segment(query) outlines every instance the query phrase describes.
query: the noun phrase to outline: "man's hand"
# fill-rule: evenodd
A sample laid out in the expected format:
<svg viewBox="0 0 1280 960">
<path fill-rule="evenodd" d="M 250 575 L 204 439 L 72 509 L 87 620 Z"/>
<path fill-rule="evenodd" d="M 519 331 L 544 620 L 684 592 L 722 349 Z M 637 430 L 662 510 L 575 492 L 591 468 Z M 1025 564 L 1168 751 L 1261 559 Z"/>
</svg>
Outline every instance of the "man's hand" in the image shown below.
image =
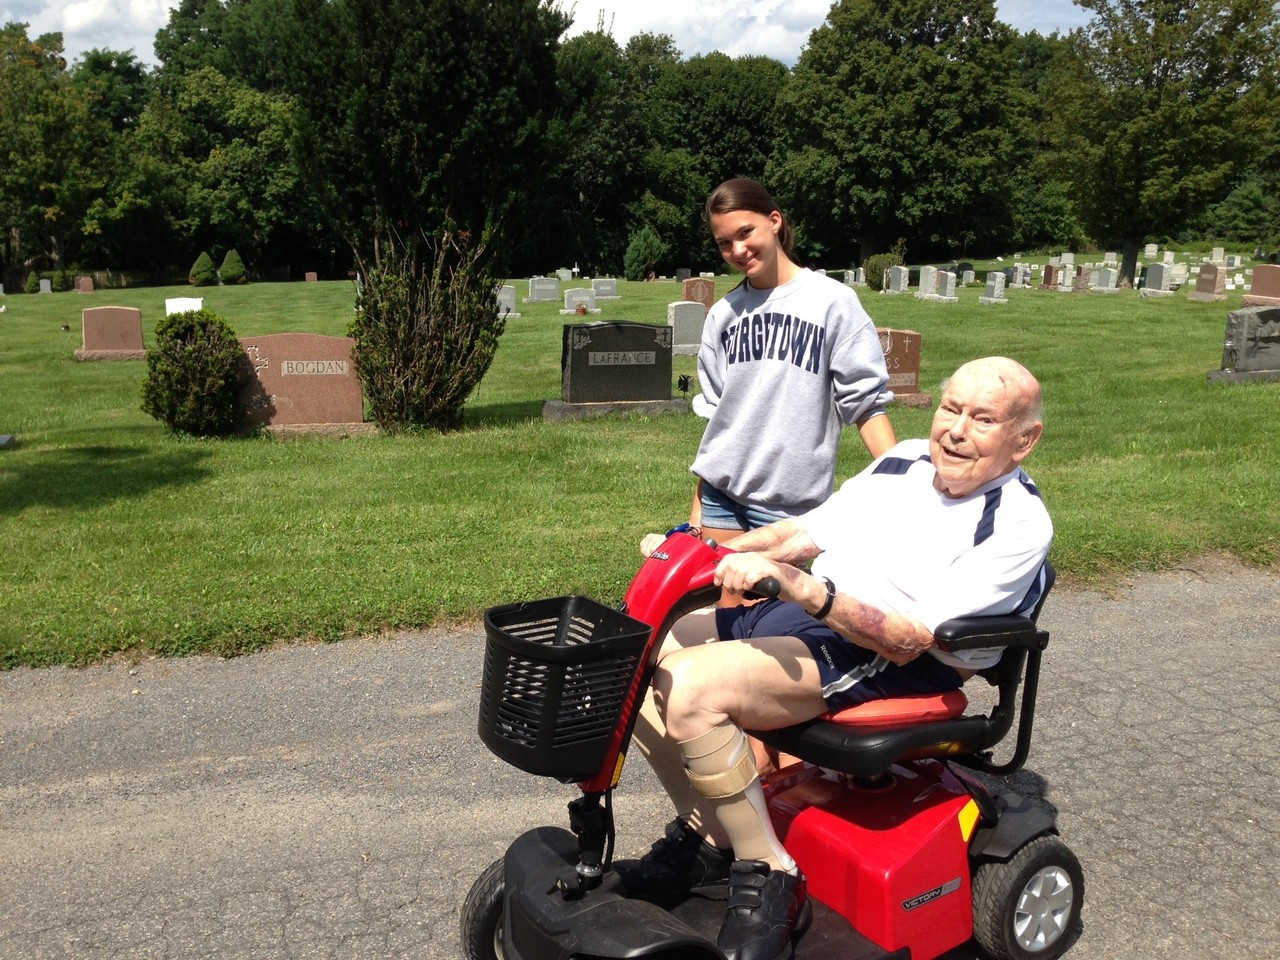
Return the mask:
<svg viewBox="0 0 1280 960">
<path fill-rule="evenodd" d="M 645 559 L 650 558 L 666 539 L 665 535 L 654 533 L 645 535 L 640 544 L 640 552 Z"/>
<path fill-rule="evenodd" d="M 714 582 L 730 592 L 741 593 L 751 592 L 761 580 L 770 577 L 777 579 L 783 588 L 778 598 L 803 604 L 805 595 L 803 581 L 811 579 L 807 574 L 788 564 L 775 562 L 757 553 L 731 553 L 721 560 L 715 571 Z"/>
</svg>

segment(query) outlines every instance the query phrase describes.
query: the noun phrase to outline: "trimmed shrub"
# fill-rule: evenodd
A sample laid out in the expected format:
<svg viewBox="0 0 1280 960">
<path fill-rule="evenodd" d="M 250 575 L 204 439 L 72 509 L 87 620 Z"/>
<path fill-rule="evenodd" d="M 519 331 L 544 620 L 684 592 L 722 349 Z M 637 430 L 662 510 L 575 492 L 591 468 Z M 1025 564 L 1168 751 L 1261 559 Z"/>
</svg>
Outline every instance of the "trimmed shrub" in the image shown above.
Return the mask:
<svg viewBox="0 0 1280 960">
<path fill-rule="evenodd" d="M 207 252 L 202 252 L 189 270 L 188 281 L 191 285 L 198 287 L 200 286 L 215 285 L 217 281 L 217 272 L 212 259 Z"/>
<path fill-rule="evenodd" d="M 230 249 L 225 256 L 219 271 L 220 280 L 224 285 L 233 284 L 244 284 L 248 282 L 247 272 L 243 261 L 235 249 Z"/>
<path fill-rule="evenodd" d="M 31 271 L 28 276 L 24 288 L 25 292 L 29 294 L 35 294 L 40 292 L 40 277 L 36 271 Z"/>
<path fill-rule="evenodd" d="M 355 340 L 352 357 L 374 421 L 387 430 L 423 426 L 443 432 L 462 427 L 464 402 L 490 366 L 506 321 L 497 308 L 497 279 L 492 275 L 487 238 L 476 244 L 466 235 L 446 231 L 441 237 L 405 242 L 394 236 L 382 241 L 380 261 L 374 265 L 358 263 L 359 289 L 350 334 Z"/>
<path fill-rule="evenodd" d="M 880 292 L 884 287 L 884 280 L 885 272 L 892 267 L 904 265 L 904 259 L 900 254 L 894 253 L 873 254 L 864 264 L 865 278 L 868 286 L 872 291 Z"/>
<path fill-rule="evenodd" d="M 624 256 L 624 277 L 630 281 L 639 281 L 647 279 L 659 260 L 668 253 L 668 247 L 652 227 L 647 225 L 632 235 Z"/>
<path fill-rule="evenodd" d="M 156 326 L 154 346 L 147 352 L 147 373 L 143 386 L 143 411 L 167 424 L 172 432 L 200 436 L 226 436 L 236 432 L 245 417 L 237 402 L 247 374 L 242 367 L 243 350 L 232 328 L 219 316 L 205 309 L 168 315 Z"/>
<path fill-rule="evenodd" d="M 53 273 L 51 284 L 51 289 L 55 292 L 64 292 L 70 289 L 70 283 L 64 270 L 58 270 Z"/>
</svg>

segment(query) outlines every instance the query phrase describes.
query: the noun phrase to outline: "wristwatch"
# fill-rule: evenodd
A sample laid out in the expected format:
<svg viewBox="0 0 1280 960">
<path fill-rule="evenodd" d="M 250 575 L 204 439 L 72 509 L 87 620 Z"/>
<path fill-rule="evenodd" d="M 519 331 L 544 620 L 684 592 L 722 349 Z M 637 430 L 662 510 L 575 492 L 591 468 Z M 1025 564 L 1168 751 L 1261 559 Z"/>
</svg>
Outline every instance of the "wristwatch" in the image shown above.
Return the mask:
<svg viewBox="0 0 1280 960">
<path fill-rule="evenodd" d="M 826 598 L 819 610 L 815 612 L 812 616 L 815 620 L 824 620 L 829 614 L 832 608 L 836 594 L 836 588 L 831 578 L 823 577 L 827 592 Z"/>
</svg>

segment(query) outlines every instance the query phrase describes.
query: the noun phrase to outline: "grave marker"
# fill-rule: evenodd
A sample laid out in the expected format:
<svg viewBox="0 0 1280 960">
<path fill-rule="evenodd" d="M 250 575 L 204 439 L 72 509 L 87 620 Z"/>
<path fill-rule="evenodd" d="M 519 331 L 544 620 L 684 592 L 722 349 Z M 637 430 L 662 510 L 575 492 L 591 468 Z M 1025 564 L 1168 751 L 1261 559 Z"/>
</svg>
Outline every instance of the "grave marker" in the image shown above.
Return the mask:
<svg viewBox="0 0 1280 960">
<path fill-rule="evenodd" d="M 889 377 L 888 387 L 894 394 L 894 403 L 910 407 L 928 407 L 932 405 L 932 397 L 920 391 L 919 378 L 922 338 L 917 331 L 877 327 Z"/>
<path fill-rule="evenodd" d="M 52 284 L 50 279 L 46 278 L 41 278 L 39 281 L 39 293 L 44 294 L 52 294 Z"/>
<path fill-rule="evenodd" d="M 1056 264 L 1051 263 L 1045 266 L 1043 274 L 1042 282 L 1040 286 L 1040 290 L 1049 290 L 1056 289 L 1058 282 L 1058 268 Z"/>
<path fill-rule="evenodd" d="M 955 293 L 957 276 L 949 271 L 941 271 L 937 274 L 936 285 L 937 283 L 935 301 L 945 303 L 958 303 L 958 298 Z"/>
<path fill-rule="evenodd" d="M 617 278 L 597 278 L 592 280 L 592 288 L 595 294 L 596 300 L 614 300 L 621 299 L 618 291 Z"/>
<path fill-rule="evenodd" d="M 1243 296 L 1242 303 L 1244 307 L 1260 307 L 1280 306 L 1280 264 L 1259 264 L 1254 268 L 1250 292 Z"/>
<path fill-rule="evenodd" d="M 165 305 L 166 316 L 175 314 L 201 310 L 203 309 L 203 298 L 196 298 L 185 297 L 181 298 L 166 298 Z"/>
<path fill-rule="evenodd" d="M 1161 262 L 1152 264 L 1147 268 L 1145 284 L 1140 292 L 1141 297 L 1160 297 L 1171 296 L 1172 292 L 1169 288 L 1172 271 L 1170 265 Z"/>
<path fill-rule="evenodd" d="M 1258 381 L 1280 381 L 1280 307 L 1256 306 L 1229 312 L 1224 338 L 1221 369 L 1208 373 L 1209 379 L 1235 382 Z"/>
<path fill-rule="evenodd" d="M 1108 294 L 1119 293 L 1118 283 L 1119 271 L 1111 267 L 1107 267 L 1097 271 L 1097 281 L 1093 288 L 1093 292 Z"/>
<path fill-rule="evenodd" d="M 76 360 L 144 359 L 146 355 L 143 340 L 141 310 L 132 307 L 102 306 L 82 310 L 82 349 L 75 351 Z"/>
<path fill-rule="evenodd" d="M 597 322 L 586 324 L 566 324 L 562 331 L 562 399 L 543 403 L 543 419 L 555 421 L 595 416 L 618 412 L 683 412 L 688 410 L 688 401 L 672 398 L 672 326 L 628 322 Z"/>
<path fill-rule="evenodd" d="M 1005 295 L 1006 277 L 1004 272 L 994 271 L 987 274 L 984 296 L 979 297 L 979 305 L 1001 305 L 1009 302 Z"/>
<path fill-rule="evenodd" d="M 529 280 L 528 295 L 524 302 L 529 303 L 537 303 L 555 301 L 560 300 L 560 280 L 556 278 L 540 277 L 534 277 Z"/>
<path fill-rule="evenodd" d="M 602 312 L 596 305 L 596 296 L 593 288 L 572 288 L 564 292 L 564 308 L 560 311 L 561 315 L 580 314 L 589 314 L 594 315 Z"/>
<path fill-rule="evenodd" d="M 931 299 L 937 297 L 937 268 L 927 265 L 920 268 L 918 287 L 915 296 L 920 299 Z"/>
<path fill-rule="evenodd" d="M 904 266 L 894 266 L 885 271 L 885 280 L 883 284 L 883 292 L 890 294 L 902 294 L 908 292 L 909 270 Z"/>
<path fill-rule="evenodd" d="M 682 284 L 682 300 L 701 302 L 708 311 L 716 300 L 714 282 L 710 279 L 703 277 L 685 279 Z"/>
<path fill-rule="evenodd" d="M 521 317 L 520 313 L 516 311 L 516 290 L 514 286 L 509 284 L 502 284 L 497 287 L 497 309 L 498 315 L 511 319 L 517 319 Z"/>
<path fill-rule="evenodd" d="M 1226 270 L 1221 264 L 1210 263 L 1205 265 L 1199 270 L 1194 288 L 1188 295 L 1189 300 L 1200 302 L 1217 302 L 1225 299 Z"/>
<path fill-rule="evenodd" d="M 250 380 L 240 396 L 247 410 L 246 419 L 249 425 L 268 428 L 312 426 L 351 428 L 364 422 L 363 396 L 352 355 L 353 338 L 304 333 L 284 333 L 240 338 L 244 353 L 243 361 Z"/>
<path fill-rule="evenodd" d="M 702 303 L 694 301 L 677 301 L 669 304 L 667 310 L 667 323 L 673 330 L 673 354 L 678 355 L 696 355 L 700 348 L 707 311 Z"/>
</svg>

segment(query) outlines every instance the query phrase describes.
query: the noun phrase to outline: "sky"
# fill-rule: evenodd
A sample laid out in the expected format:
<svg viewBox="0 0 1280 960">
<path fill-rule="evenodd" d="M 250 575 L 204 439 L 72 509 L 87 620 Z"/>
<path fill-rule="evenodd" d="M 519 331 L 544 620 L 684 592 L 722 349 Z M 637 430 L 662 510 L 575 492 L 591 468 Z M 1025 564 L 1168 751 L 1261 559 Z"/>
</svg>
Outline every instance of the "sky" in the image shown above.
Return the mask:
<svg viewBox="0 0 1280 960">
<path fill-rule="evenodd" d="M 561 0 L 562 8 L 573 11 L 575 21 L 568 36 L 596 29 L 601 23 L 620 45 L 640 32 L 665 33 L 672 37 L 685 58 L 718 50 L 732 56 L 767 55 L 793 66 L 811 31 L 824 22 L 832 1 L 826 0 L 670 0 Z M 62 31 L 68 61 L 77 59 L 89 49 L 131 50 L 141 62 L 156 64 L 152 44 L 156 31 L 167 23 L 169 12 L 177 0 L 0 0 L 0 23 L 26 22 L 31 39 L 48 32 Z M 995 0 L 999 18 L 1022 32 L 1064 32 L 1087 23 L 1088 14 L 1068 0 Z"/>
</svg>

